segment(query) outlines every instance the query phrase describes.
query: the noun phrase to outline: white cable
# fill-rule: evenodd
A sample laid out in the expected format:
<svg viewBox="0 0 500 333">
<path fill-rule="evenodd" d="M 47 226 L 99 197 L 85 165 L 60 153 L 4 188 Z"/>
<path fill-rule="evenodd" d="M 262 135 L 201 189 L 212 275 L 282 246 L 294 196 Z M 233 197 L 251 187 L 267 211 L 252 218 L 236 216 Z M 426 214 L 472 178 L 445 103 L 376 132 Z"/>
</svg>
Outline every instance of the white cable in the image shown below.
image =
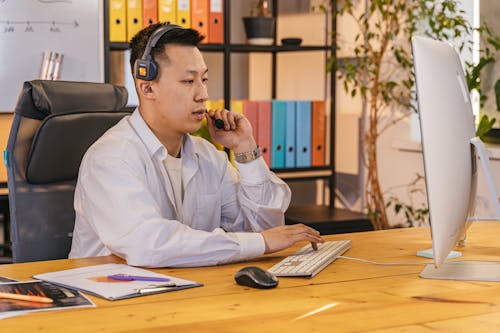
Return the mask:
<svg viewBox="0 0 500 333">
<path fill-rule="evenodd" d="M 372 261 L 364 259 L 345 256 L 338 256 L 337 258 L 356 261 L 377 265 L 387 266 L 408 265 L 418 265 L 435 264 L 432 262 L 380 262 Z M 472 259 L 462 259 L 458 260 L 452 260 L 448 261 L 448 263 L 453 262 L 481 262 L 500 263 L 500 260 L 492 260 Z"/>
<path fill-rule="evenodd" d="M 350 260 L 358 261 L 371 264 L 387 266 L 402 265 L 415 265 L 434 264 L 431 262 L 380 262 L 372 261 L 364 259 L 351 257 L 345 256 L 339 256 L 336 258 L 340 258 Z"/>
</svg>

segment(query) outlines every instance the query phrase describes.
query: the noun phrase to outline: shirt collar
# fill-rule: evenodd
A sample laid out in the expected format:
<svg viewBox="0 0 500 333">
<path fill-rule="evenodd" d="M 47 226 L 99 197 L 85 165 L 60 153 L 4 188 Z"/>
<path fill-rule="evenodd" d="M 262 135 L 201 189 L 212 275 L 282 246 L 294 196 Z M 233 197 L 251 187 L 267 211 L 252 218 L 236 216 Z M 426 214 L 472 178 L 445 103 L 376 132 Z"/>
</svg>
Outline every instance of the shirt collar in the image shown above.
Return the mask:
<svg viewBox="0 0 500 333">
<path fill-rule="evenodd" d="M 157 155 L 161 160 L 165 159 L 167 154 L 167 150 L 146 123 L 140 113 L 137 107 L 130 118 L 130 123 L 132 127 L 143 142 L 148 150 L 151 157 Z M 194 145 L 190 136 L 185 134 L 182 149 L 181 157 L 187 157 L 194 158 L 195 152 Z"/>
<path fill-rule="evenodd" d="M 132 127 L 143 142 L 148 150 L 151 157 L 152 157 L 156 154 L 160 154 L 164 158 L 166 153 L 167 153 L 166 149 L 152 131 L 146 123 L 142 117 L 137 107 L 130 118 L 130 123 Z"/>
</svg>

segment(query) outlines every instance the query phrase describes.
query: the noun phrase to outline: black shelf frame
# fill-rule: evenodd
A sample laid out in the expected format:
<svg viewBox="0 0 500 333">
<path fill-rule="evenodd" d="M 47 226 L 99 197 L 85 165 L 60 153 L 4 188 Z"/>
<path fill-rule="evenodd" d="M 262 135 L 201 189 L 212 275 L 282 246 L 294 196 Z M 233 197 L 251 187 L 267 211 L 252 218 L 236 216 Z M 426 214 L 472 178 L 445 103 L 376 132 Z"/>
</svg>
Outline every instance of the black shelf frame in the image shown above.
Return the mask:
<svg viewBox="0 0 500 333">
<path fill-rule="evenodd" d="M 294 45 L 259 45 L 237 44 L 200 44 L 199 49 L 204 52 L 224 52 L 227 48 L 232 53 L 257 53 L 259 52 L 264 53 L 277 52 L 275 53 L 284 52 L 296 52 L 303 51 L 307 52 L 312 51 L 329 51 L 331 47 L 320 45 L 302 45 L 298 46 Z M 126 42 L 110 42 L 109 45 L 111 50 L 127 50 L 130 45 Z"/>
</svg>

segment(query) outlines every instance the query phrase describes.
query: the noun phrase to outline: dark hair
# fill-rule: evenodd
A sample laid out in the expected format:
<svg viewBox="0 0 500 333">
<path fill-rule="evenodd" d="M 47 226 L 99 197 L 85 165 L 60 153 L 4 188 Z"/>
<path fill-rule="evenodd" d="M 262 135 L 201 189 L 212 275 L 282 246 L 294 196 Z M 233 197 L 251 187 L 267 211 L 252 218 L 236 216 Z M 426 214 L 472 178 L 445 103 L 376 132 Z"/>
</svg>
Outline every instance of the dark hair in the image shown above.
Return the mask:
<svg viewBox="0 0 500 333">
<path fill-rule="evenodd" d="M 177 29 L 173 29 L 165 33 L 158 41 L 155 46 L 151 51 L 152 58 L 157 60 L 162 59 L 168 61 L 168 59 L 164 52 L 165 44 L 174 44 L 198 47 L 198 44 L 205 38 L 199 32 L 193 29 L 185 28 L 179 28 Z M 145 28 L 140 31 L 130 40 L 129 47 L 131 51 L 130 56 L 130 63 L 133 76 L 135 77 L 134 68 L 135 61 L 142 58 L 148 41 L 153 32 L 162 26 L 163 26 L 167 23 L 156 23 Z"/>
</svg>

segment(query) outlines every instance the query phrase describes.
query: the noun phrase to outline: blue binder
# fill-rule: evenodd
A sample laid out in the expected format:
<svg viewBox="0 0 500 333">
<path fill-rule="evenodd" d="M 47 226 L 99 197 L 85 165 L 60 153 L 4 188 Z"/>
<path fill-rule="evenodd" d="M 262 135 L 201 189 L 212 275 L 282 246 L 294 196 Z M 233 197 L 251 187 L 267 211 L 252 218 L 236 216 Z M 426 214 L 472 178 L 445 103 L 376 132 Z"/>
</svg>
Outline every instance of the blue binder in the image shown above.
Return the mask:
<svg viewBox="0 0 500 333">
<path fill-rule="evenodd" d="M 286 109 L 286 101 L 272 100 L 272 113 L 271 136 L 271 168 L 285 168 L 285 143 Z"/>
<path fill-rule="evenodd" d="M 295 101 L 286 101 L 286 110 L 285 145 L 286 148 L 285 153 L 285 168 L 294 168 L 296 165 L 296 144 L 297 140 L 296 135 L 296 122 L 296 105 Z"/>
<path fill-rule="evenodd" d="M 297 140 L 296 153 L 296 167 L 311 167 L 311 142 L 312 138 L 311 125 L 311 101 L 296 101 L 296 136 Z"/>
</svg>

